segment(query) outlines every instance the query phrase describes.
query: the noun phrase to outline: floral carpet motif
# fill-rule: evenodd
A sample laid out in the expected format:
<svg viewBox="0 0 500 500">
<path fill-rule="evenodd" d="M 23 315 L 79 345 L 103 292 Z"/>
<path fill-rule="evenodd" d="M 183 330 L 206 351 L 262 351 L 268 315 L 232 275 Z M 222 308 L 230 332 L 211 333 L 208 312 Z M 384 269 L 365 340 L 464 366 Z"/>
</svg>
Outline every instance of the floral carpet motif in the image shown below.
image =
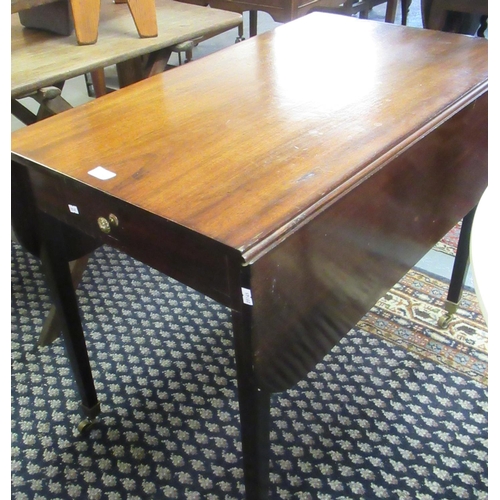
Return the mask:
<svg viewBox="0 0 500 500">
<path fill-rule="evenodd" d="M 438 251 L 447 255 L 455 256 L 461 229 L 462 221 L 461 221 L 456 225 L 435 245 L 434 250 Z"/>
<path fill-rule="evenodd" d="M 78 291 L 82 318 L 102 414 L 89 434 L 81 435 L 75 430 L 80 420 L 78 395 L 61 340 L 43 349 L 37 346 L 38 333 L 50 306 L 47 288 L 38 262 L 14 244 L 12 248 L 12 395 L 11 498 L 15 500 L 131 500 L 156 499 L 209 500 L 244 500 L 244 491 L 234 355 L 230 312 L 219 304 L 111 248 L 102 247 L 92 255 Z M 468 296 L 449 332 L 435 330 L 435 320 L 446 284 L 413 269 L 296 387 L 272 397 L 271 414 L 270 499 L 327 500 L 421 500 L 488 499 L 488 445 L 486 366 L 486 342 L 472 294 Z"/>
<path fill-rule="evenodd" d="M 475 294 L 467 289 L 463 291 L 459 310 L 454 314 L 449 326 L 445 329 L 438 328 L 438 320 L 444 311 L 443 306 L 448 290 L 448 284 L 425 273 L 413 269 L 384 297 L 378 301 L 376 305 L 363 319 L 359 325 L 366 331 L 379 336 L 418 355 L 444 365 L 453 370 L 468 376 L 487 386 L 488 358 L 488 342 L 487 329 Z"/>
</svg>

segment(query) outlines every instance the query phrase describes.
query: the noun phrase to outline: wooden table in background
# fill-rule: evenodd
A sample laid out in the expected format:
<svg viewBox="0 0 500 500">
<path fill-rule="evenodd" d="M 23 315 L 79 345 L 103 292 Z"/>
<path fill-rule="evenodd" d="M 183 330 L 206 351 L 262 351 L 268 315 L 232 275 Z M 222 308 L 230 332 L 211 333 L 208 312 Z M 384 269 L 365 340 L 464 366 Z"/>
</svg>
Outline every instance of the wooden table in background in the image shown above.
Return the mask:
<svg viewBox="0 0 500 500">
<path fill-rule="evenodd" d="M 187 3 L 212 7 L 240 13 L 249 11 L 249 34 L 251 37 L 257 35 L 257 19 L 258 11 L 266 12 L 272 17 L 274 21 L 283 23 L 288 22 L 303 16 L 317 9 L 324 9 L 332 11 L 344 12 L 349 15 L 371 8 L 369 0 L 294 0 L 179 0 Z M 386 21 L 393 23 L 395 18 L 397 4 L 397 0 L 372 0 L 371 5 L 376 5 L 387 2 Z M 309 50 L 316 50 L 315 46 L 311 45 Z M 310 43 L 304 39 L 304 43 Z"/>
<path fill-rule="evenodd" d="M 110 0 L 102 0 L 98 42 L 94 45 L 78 46 L 75 33 L 71 36 L 57 35 L 39 30 L 23 28 L 16 13 L 11 16 L 11 113 L 28 126 L 39 120 L 67 110 L 72 107 L 60 94 L 64 81 L 88 72 L 93 75 L 94 92 L 98 98 L 106 93 L 103 67 L 117 65 L 120 88 L 164 71 L 173 47 L 188 40 L 198 42 L 234 28 L 242 29 L 242 18 L 240 14 L 167 0 L 156 0 L 156 5 L 159 34 L 154 38 L 139 38 L 127 4 L 117 5 Z M 40 336 L 40 345 L 48 345 L 59 335 L 59 324 L 53 307 Z M 35 5 L 49 4 L 51 0 L 13 0 L 13 12 Z M 22 219 L 13 217 L 14 231 L 19 240 L 25 243 L 31 240 L 31 234 L 24 234 Z M 86 256 L 72 263 L 75 286 L 86 266 Z M 36 115 L 29 110 L 18 99 L 30 95 L 41 105 Z M 13 211 L 18 213 L 23 211 L 22 200 L 13 199 Z M 37 256 L 38 252 L 37 246 L 27 243 L 27 247 Z"/>
<path fill-rule="evenodd" d="M 247 500 L 268 497 L 270 394 L 286 390 L 303 378 L 359 320 L 435 243 L 477 204 L 487 184 L 487 61 L 488 43 L 482 39 L 332 15 L 315 13 L 229 48 L 12 134 L 12 177 L 19 195 L 32 210 L 33 230 L 41 240 L 42 257 L 53 296 L 64 319 L 64 339 L 86 412 L 92 418 L 99 410 L 75 294 L 72 288 L 65 243 L 110 244 L 229 307 L 232 312 Z M 92 175 L 95 168 L 101 166 L 110 178 Z"/>
<path fill-rule="evenodd" d="M 62 0 L 68 2 L 64 8 L 74 27 L 75 35 L 79 45 L 93 44 L 97 41 L 99 28 L 101 0 Z M 129 10 L 138 32 L 141 37 L 150 37 L 158 35 L 158 29 L 156 17 L 155 0 L 123 0 L 128 4 Z M 56 2 L 58 0 L 11 0 L 11 14 L 38 7 L 43 7 Z M 37 16 L 41 15 L 38 8 Z"/>
<path fill-rule="evenodd" d="M 129 61 L 141 56 L 149 55 L 156 56 L 150 63 L 149 72 L 160 59 L 160 55 L 170 54 L 169 48 L 177 44 L 190 40 L 202 40 L 242 25 L 242 16 L 236 13 L 177 2 L 172 0 L 156 0 L 157 17 L 159 33 L 157 37 L 140 39 L 126 4 L 115 4 L 110 0 L 102 0 L 98 41 L 95 45 L 78 46 L 75 36 L 60 36 L 37 30 L 23 28 L 16 14 L 12 15 L 11 30 L 11 98 L 18 98 L 42 88 L 100 68 Z"/>
</svg>

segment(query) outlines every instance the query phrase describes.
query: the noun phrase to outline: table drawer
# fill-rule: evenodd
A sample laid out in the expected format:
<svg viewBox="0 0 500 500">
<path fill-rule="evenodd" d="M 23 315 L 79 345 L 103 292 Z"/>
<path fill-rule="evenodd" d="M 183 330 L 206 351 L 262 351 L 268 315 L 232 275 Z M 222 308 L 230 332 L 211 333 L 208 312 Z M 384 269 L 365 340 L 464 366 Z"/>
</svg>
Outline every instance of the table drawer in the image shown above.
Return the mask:
<svg viewBox="0 0 500 500">
<path fill-rule="evenodd" d="M 77 181 L 68 179 L 51 172 L 30 169 L 30 176 L 37 204 L 44 211 L 73 227 L 116 248 L 224 304 L 230 307 L 235 306 L 231 302 L 231 281 L 235 279 L 241 257 L 224 245 L 138 207 L 129 204 Z"/>
</svg>

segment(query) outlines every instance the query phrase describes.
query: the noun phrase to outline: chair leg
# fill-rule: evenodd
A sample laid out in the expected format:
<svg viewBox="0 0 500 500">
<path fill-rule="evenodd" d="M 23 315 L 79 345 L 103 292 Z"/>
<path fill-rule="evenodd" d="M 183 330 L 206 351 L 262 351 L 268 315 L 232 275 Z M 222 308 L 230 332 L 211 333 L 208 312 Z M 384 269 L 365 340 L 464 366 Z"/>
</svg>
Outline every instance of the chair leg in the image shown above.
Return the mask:
<svg viewBox="0 0 500 500">
<path fill-rule="evenodd" d="M 397 0 L 388 0 L 387 3 L 386 13 L 385 20 L 386 23 L 392 23 L 392 25 L 395 21 L 396 12 L 397 8 Z"/>
<path fill-rule="evenodd" d="M 401 22 L 402 25 L 407 25 L 407 23 L 409 11 L 411 4 L 411 0 L 401 0 L 402 19 Z"/>
<path fill-rule="evenodd" d="M 86 45 L 96 43 L 98 35 L 98 29 L 100 10 L 100 0 L 70 0 L 74 20 L 75 32 L 77 40 L 80 45 Z"/>
<path fill-rule="evenodd" d="M 141 38 L 154 37 L 158 35 L 156 12 L 155 4 L 154 0 L 126 0 L 134 21 L 137 30 Z"/>
<path fill-rule="evenodd" d="M 249 36 L 252 37 L 257 35 L 258 10 L 250 10 L 249 13 Z"/>
</svg>

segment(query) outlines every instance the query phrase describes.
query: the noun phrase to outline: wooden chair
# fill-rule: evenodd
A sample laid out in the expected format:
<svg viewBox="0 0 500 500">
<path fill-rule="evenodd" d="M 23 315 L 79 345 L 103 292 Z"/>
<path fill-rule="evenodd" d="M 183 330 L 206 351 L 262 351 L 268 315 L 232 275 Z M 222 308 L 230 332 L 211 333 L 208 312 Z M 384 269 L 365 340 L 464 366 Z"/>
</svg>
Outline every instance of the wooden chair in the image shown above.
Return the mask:
<svg viewBox="0 0 500 500">
<path fill-rule="evenodd" d="M 76 36 L 77 40 L 80 45 L 92 44 L 96 43 L 98 36 L 98 28 L 100 8 L 100 0 L 70 0 L 73 14 Z M 127 3 L 131 13 L 137 30 L 141 38 L 154 37 L 158 35 L 154 0 L 116 0 L 115 3 Z"/>
<path fill-rule="evenodd" d="M 71 6 L 73 20 L 76 38 L 79 45 L 87 45 L 96 43 L 98 36 L 98 29 L 101 0 L 68 0 Z M 153 0 L 115 0 L 115 3 L 127 3 L 134 21 L 137 30 L 141 38 L 154 37 L 158 35 L 155 4 Z M 45 8 L 48 7 L 52 10 L 47 11 L 47 17 L 51 17 L 52 14 L 53 4 L 59 3 L 67 9 L 65 0 L 11 0 L 11 13 L 16 13 L 32 9 L 36 9 L 36 15 L 43 18 Z M 40 19 L 40 27 L 47 29 L 50 24 L 50 19 Z M 31 27 L 36 27 L 36 20 L 31 20 Z"/>
</svg>

